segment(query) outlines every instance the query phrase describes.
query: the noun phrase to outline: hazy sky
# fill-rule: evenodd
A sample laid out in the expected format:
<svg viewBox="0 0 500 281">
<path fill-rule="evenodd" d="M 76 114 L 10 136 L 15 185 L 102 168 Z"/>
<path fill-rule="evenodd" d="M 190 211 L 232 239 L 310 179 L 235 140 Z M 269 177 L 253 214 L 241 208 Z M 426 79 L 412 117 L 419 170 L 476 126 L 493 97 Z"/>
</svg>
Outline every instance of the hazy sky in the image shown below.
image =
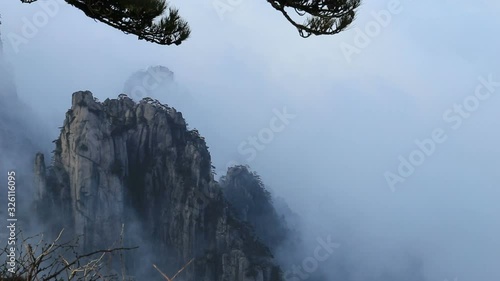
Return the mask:
<svg viewBox="0 0 500 281">
<path fill-rule="evenodd" d="M 292 208 L 307 219 L 306 229 L 311 239 L 331 234 L 343 250 L 333 259 L 351 265 L 351 281 L 376 280 L 385 271 L 396 271 L 394 281 L 413 280 L 402 256 L 415 256 L 422 260 L 422 274 L 430 281 L 500 281 L 500 192 L 498 188 L 500 180 L 500 84 L 500 39 L 498 35 L 500 2 L 492 0 L 462 1 L 366 1 L 360 9 L 355 24 L 343 33 L 330 37 L 300 38 L 296 30 L 265 1 L 243 0 L 220 17 L 211 1 L 172 1 L 193 29 L 191 38 L 179 46 L 160 46 L 141 41 L 88 18 L 62 1 L 42 0 L 57 5 L 58 11 L 27 38 L 23 34 L 26 24 L 44 12 L 39 3 L 21 4 L 19 0 L 1 0 L 0 7 L 2 18 L 1 30 L 6 56 L 14 68 L 20 97 L 45 117 L 47 126 L 55 138 L 65 112 L 70 107 L 71 93 L 80 90 L 91 90 L 101 100 L 119 95 L 127 78 L 135 71 L 153 65 L 167 65 L 175 74 L 175 79 L 189 103 L 173 105 L 168 93 L 157 94 L 157 98 L 182 110 L 191 127 L 199 129 L 206 138 L 217 170 L 222 172 L 229 161 L 248 164 L 259 173 L 274 192 L 287 200 Z M 409 176 L 397 168 L 412 155 L 419 164 Z M 273 137 L 253 147 L 249 137 L 269 134 L 271 128 Z M 392 191 L 386 179 L 387 172 L 405 181 L 396 183 Z M 285 108 L 290 116 L 278 130 L 271 123 L 278 124 Z M 12 43 L 15 36 L 24 36 L 22 43 Z M 381 13 L 391 17 L 386 22 L 380 20 Z M 363 42 L 360 30 L 369 32 Z M 427 144 L 420 149 L 416 142 Z"/>
</svg>

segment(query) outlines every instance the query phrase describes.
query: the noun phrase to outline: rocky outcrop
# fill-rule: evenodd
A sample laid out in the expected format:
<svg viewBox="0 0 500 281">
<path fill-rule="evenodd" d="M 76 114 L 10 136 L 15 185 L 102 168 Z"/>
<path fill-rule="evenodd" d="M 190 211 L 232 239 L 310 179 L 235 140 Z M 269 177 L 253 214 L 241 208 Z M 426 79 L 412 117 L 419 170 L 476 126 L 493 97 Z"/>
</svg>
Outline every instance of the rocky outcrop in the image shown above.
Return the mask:
<svg viewBox="0 0 500 281">
<path fill-rule="evenodd" d="M 213 178 L 211 160 L 205 141 L 196 130 L 189 131 L 181 113 L 154 100 L 144 99 L 136 103 L 123 94 L 117 99 L 109 99 L 101 103 L 94 99 L 91 92 L 78 92 L 73 95 L 71 108 L 67 114 L 50 164 L 47 168 L 42 154 L 36 156 L 37 208 L 42 221 L 51 222 L 50 229 L 57 230 L 64 227 L 70 235 L 83 235 L 82 247 L 88 250 L 98 247 L 108 247 L 118 240 L 123 224 L 128 245 L 138 243 L 142 252 L 129 256 L 130 263 L 128 267 L 137 274 L 141 271 L 153 271 L 149 261 L 153 261 L 167 272 L 175 272 L 189 260 L 194 259 L 193 263 L 182 272 L 183 281 L 282 281 L 280 268 L 275 265 L 270 251 L 254 234 L 252 228 L 238 219 L 223 196 L 223 192 Z"/>
<path fill-rule="evenodd" d="M 279 198 L 274 198 L 271 193 L 267 190 L 260 177 L 256 172 L 251 172 L 248 166 L 236 166 L 228 169 L 227 174 L 221 178 L 221 186 L 225 196 L 238 218 L 254 229 L 257 235 L 265 244 L 269 246 L 273 254 L 284 269 L 284 277 L 288 280 L 296 280 L 299 276 L 292 274 L 293 268 L 303 263 L 304 257 L 308 257 L 310 249 L 303 242 L 301 238 L 302 234 L 298 231 L 297 226 L 300 222 L 300 217 L 291 210 L 283 199 Z M 322 281 L 327 280 L 326 276 L 322 269 L 318 269 L 301 277 L 307 276 L 307 281 Z"/>
<path fill-rule="evenodd" d="M 282 245 L 285 241 L 289 232 L 285 218 L 279 216 L 274 207 L 271 194 L 266 189 L 261 179 L 255 172 L 251 172 L 246 166 L 236 166 L 228 169 L 227 174 L 221 178 L 221 186 L 225 196 L 235 212 L 239 219 L 249 224 L 255 229 L 257 236 L 263 240 L 266 245 L 270 245 L 271 249 L 275 250 Z"/>
</svg>

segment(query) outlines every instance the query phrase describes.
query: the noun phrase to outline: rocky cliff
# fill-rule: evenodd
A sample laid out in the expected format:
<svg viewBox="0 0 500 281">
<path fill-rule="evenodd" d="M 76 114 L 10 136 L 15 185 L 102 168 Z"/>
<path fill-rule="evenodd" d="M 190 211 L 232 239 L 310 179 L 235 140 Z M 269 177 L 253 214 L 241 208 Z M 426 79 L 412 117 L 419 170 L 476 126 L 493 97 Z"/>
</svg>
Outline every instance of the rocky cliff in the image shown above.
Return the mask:
<svg viewBox="0 0 500 281">
<path fill-rule="evenodd" d="M 195 261 L 179 277 L 186 281 L 282 281 L 281 271 L 274 261 L 271 252 L 254 233 L 253 228 L 240 220 L 224 197 L 222 190 L 213 178 L 211 160 L 205 141 L 196 130 L 188 130 L 182 114 L 174 109 L 147 98 L 136 103 L 126 96 L 100 102 L 96 100 L 90 92 L 76 92 L 72 98 L 72 107 L 67 113 L 59 138 L 55 142 L 54 156 L 47 168 L 43 154 L 37 154 L 35 165 L 37 192 L 36 207 L 41 218 L 54 232 L 64 227 L 70 235 L 83 235 L 82 247 L 89 250 L 98 247 L 108 247 L 118 239 L 123 225 L 129 244 L 139 244 L 141 251 L 129 257 L 128 268 L 136 274 L 153 270 L 150 261 L 159 265 L 167 272 L 175 272 L 190 259 Z M 141 277 L 137 280 L 154 280 Z"/>
<path fill-rule="evenodd" d="M 220 184 L 223 190 L 225 197 L 230 204 L 233 211 L 239 219 L 254 229 L 256 234 L 265 244 L 269 246 L 273 254 L 285 271 L 283 277 L 288 280 L 293 280 L 306 279 L 309 281 L 322 281 L 327 280 L 324 269 L 319 268 L 303 276 L 294 275 L 293 269 L 302 264 L 310 251 L 309 247 L 303 243 L 299 229 L 296 224 L 300 224 L 300 217 L 291 210 L 283 199 L 273 197 L 271 193 L 267 190 L 260 177 L 256 172 L 252 172 L 247 166 L 236 166 L 228 169 L 227 174 L 221 178 Z"/>
<path fill-rule="evenodd" d="M 246 166 L 236 166 L 228 169 L 227 175 L 221 178 L 221 186 L 225 196 L 239 219 L 251 225 L 255 230 L 257 235 L 275 252 L 285 241 L 290 232 L 287 228 L 287 224 L 284 217 L 280 217 L 273 206 L 272 196 L 266 189 L 260 178 L 255 172 L 251 172 Z"/>
</svg>

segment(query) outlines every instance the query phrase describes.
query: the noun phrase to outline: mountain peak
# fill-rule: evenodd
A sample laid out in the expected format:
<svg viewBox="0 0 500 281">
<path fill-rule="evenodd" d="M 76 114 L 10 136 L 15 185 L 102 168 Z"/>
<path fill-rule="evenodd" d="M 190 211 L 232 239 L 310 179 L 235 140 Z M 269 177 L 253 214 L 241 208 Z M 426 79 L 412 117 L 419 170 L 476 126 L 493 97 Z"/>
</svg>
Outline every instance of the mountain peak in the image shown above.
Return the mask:
<svg viewBox="0 0 500 281">
<path fill-rule="evenodd" d="M 53 163 L 46 168 L 42 155 L 36 157 L 36 177 L 39 213 L 44 215 L 41 220 L 58 217 L 49 227 L 57 232 L 64 226 L 71 235 L 83 235 L 83 248 L 87 250 L 108 247 L 118 239 L 123 224 L 125 228 L 124 237 L 132 237 L 126 242 L 142 246 L 134 256 L 148 256 L 151 262 L 172 271 L 194 258 L 193 265 L 184 272 L 185 280 L 246 281 L 251 275 L 262 281 L 281 281 L 280 271 L 268 249 L 245 225 L 232 210 L 225 198 L 221 188 L 213 178 L 210 154 L 204 141 L 195 130 L 188 130 L 182 114 L 156 100 L 145 98 L 136 103 L 125 95 L 99 102 L 89 91 L 73 93 L 72 104 L 57 140 Z M 134 272 L 143 268 L 143 261 L 132 259 L 127 266 Z M 146 279 L 153 280 L 158 277 L 153 275 Z"/>
</svg>

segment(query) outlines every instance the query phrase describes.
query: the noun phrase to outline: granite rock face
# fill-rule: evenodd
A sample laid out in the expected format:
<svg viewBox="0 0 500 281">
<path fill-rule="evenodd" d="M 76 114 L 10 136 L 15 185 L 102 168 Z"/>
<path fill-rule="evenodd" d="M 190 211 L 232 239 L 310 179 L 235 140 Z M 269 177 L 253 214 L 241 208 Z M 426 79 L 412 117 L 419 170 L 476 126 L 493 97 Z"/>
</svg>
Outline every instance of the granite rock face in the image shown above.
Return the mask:
<svg viewBox="0 0 500 281">
<path fill-rule="evenodd" d="M 38 154 L 35 161 L 36 189 L 36 207 L 42 221 L 46 222 L 49 228 L 57 232 L 62 228 L 71 235 L 83 235 L 82 246 L 85 250 L 110 246 L 119 238 L 123 226 L 126 242 L 132 246 L 139 244 L 141 252 L 130 255 L 127 259 L 132 273 L 153 271 L 150 261 L 155 263 L 168 272 L 175 272 L 189 260 L 194 259 L 179 278 L 185 281 L 283 281 L 280 269 L 275 263 L 270 250 L 254 233 L 253 229 L 238 218 L 224 197 L 222 190 L 213 178 L 211 158 L 204 140 L 196 130 L 188 130 L 183 115 L 174 109 L 148 98 L 136 103 L 125 95 L 99 103 L 90 92 L 76 92 L 72 98 L 72 107 L 67 113 L 50 165 L 46 166 L 44 155 Z"/>
<path fill-rule="evenodd" d="M 293 269 L 304 263 L 304 257 L 310 256 L 310 246 L 304 244 L 301 238 L 300 227 L 300 217 L 291 210 L 283 199 L 274 197 L 266 188 L 260 177 L 257 173 L 253 172 L 246 166 L 236 166 L 228 169 L 227 174 L 221 178 L 220 183 L 226 199 L 230 204 L 233 211 L 239 219 L 254 229 L 256 234 L 269 248 L 284 270 L 283 277 L 287 280 L 293 280 L 306 279 L 309 281 L 322 281 L 327 280 L 326 275 L 323 268 L 319 268 L 304 275 L 296 274 Z"/>
</svg>

